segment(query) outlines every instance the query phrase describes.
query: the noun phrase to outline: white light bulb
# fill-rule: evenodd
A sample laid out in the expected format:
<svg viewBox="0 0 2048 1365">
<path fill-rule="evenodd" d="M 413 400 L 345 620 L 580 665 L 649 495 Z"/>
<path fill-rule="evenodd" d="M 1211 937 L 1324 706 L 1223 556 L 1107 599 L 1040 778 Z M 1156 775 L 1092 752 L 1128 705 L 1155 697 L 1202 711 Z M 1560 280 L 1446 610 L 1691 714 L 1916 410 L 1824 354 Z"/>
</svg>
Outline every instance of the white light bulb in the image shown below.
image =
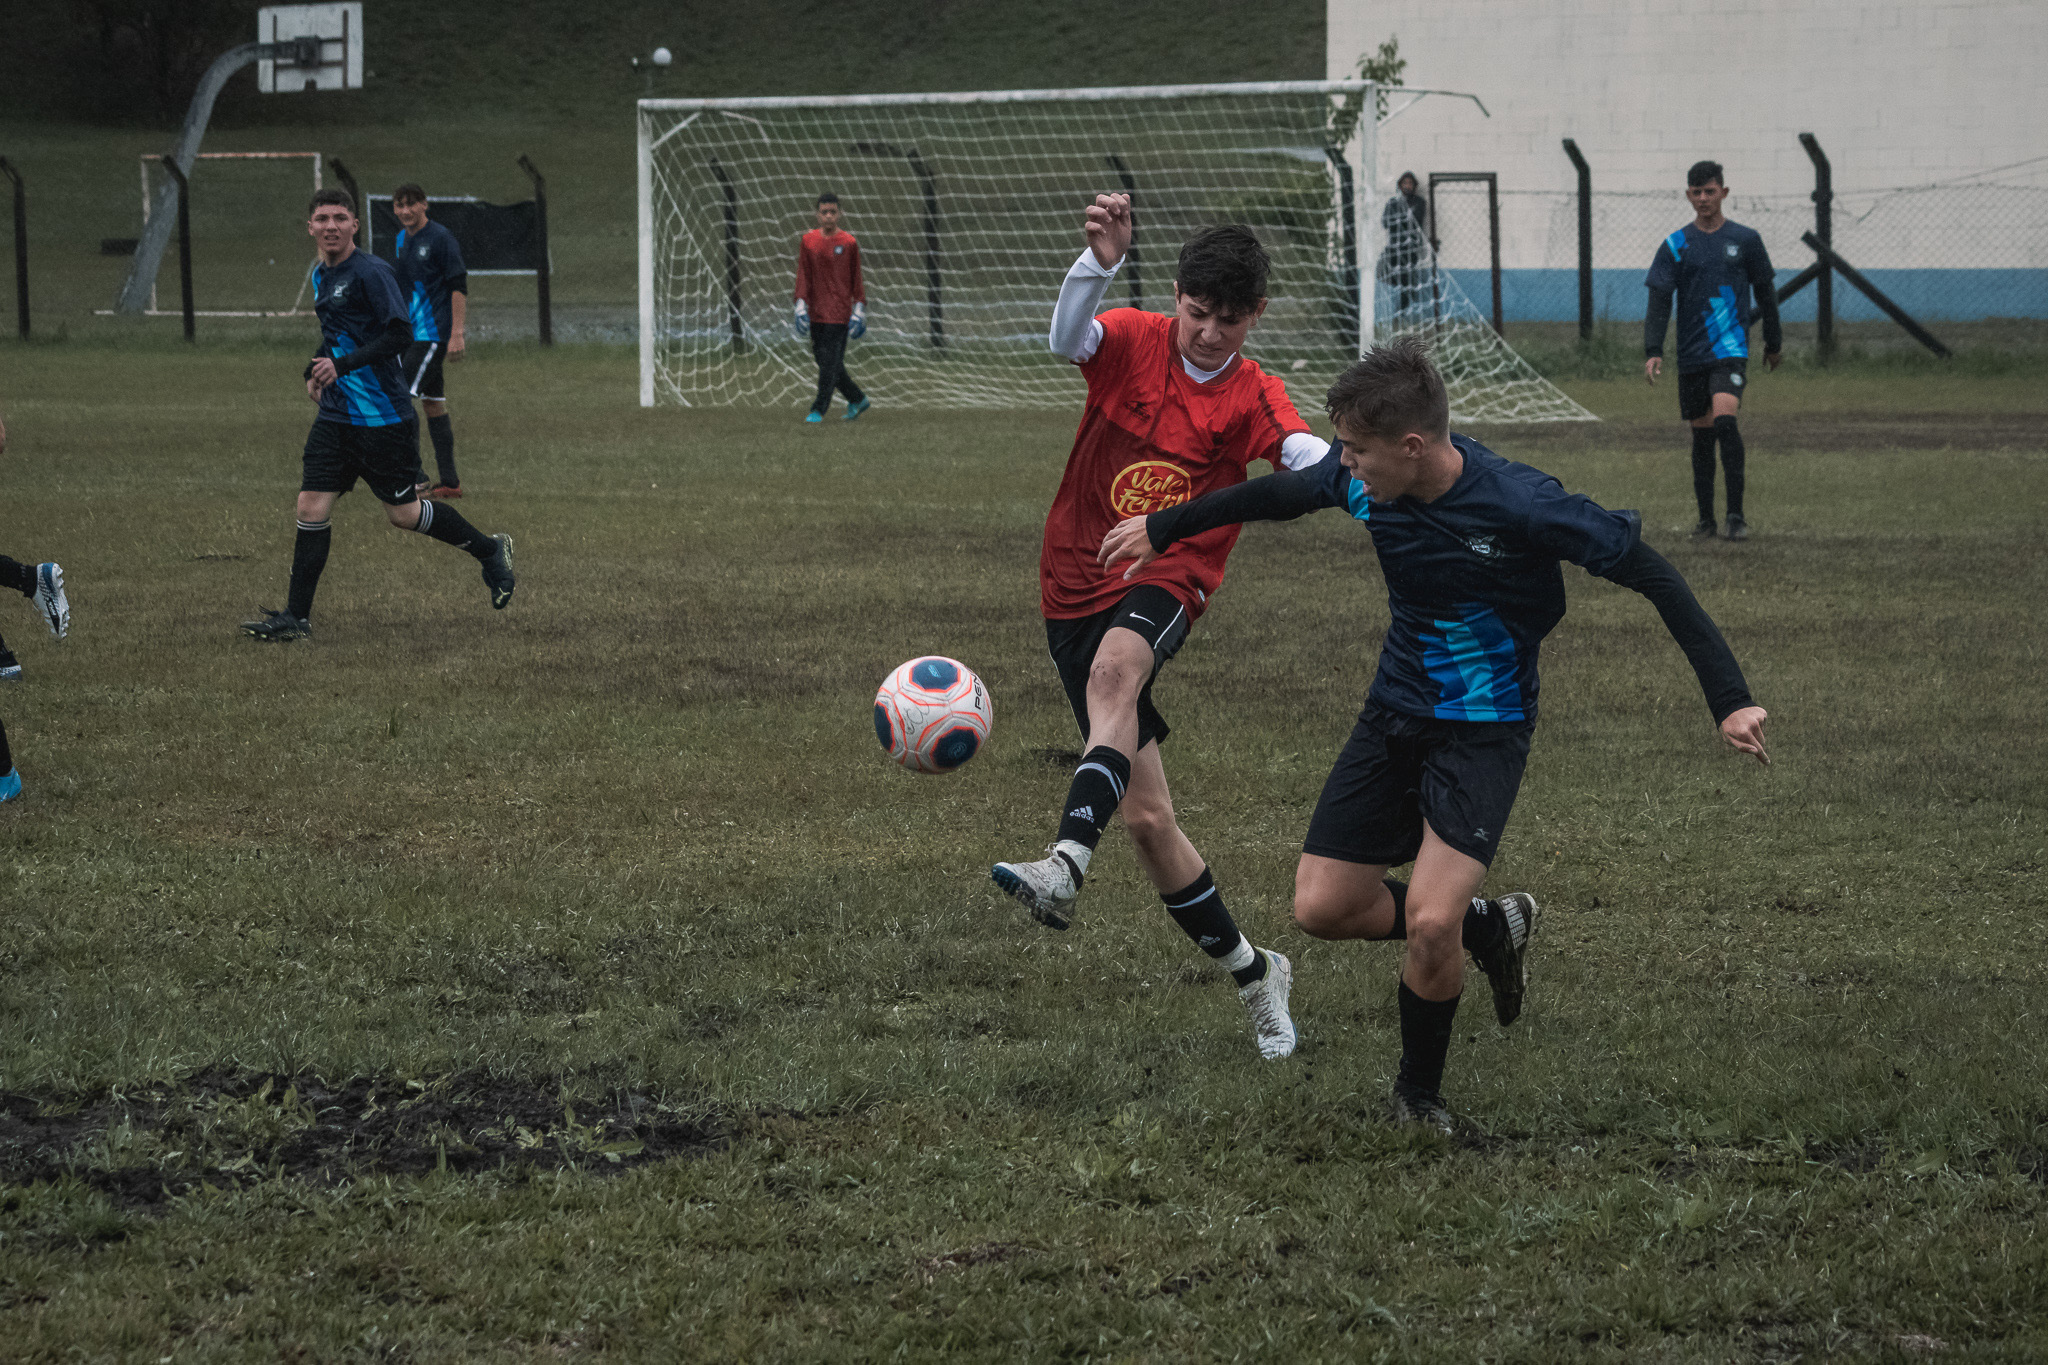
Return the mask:
<svg viewBox="0 0 2048 1365">
<path fill-rule="evenodd" d="M 672 53 L 665 47 L 657 47 L 652 54 L 652 62 L 658 67 L 666 68 L 672 63 Z"/>
</svg>

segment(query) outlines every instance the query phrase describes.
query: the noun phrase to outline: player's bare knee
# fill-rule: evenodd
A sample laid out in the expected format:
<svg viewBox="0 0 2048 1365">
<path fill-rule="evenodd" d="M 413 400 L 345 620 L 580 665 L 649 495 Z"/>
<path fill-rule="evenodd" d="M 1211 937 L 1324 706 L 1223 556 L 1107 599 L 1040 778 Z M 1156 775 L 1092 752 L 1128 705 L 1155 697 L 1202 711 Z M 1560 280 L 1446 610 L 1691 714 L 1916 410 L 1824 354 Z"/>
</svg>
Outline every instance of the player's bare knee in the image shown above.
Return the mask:
<svg viewBox="0 0 2048 1365">
<path fill-rule="evenodd" d="M 413 529 L 417 527 L 421 515 L 419 502 L 415 500 L 401 504 L 387 504 L 385 508 L 387 516 L 392 525 L 401 529 Z"/>
<path fill-rule="evenodd" d="M 1342 928 L 1352 917 L 1352 908 L 1343 899 L 1322 889 L 1297 889 L 1292 910 L 1293 921 L 1302 931 L 1312 937 L 1325 940 L 1340 937 Z"/>
<path fill-rule="evenodd" d="M 1417 908 L 1411 899 L 1406 928 L 1407 940 L 1410 952 L 1432 962 L 1456 959 L 1462 955 L 1462 917 L 1458 915 L 1437 916 L 1417 913 Z"/>
<path fill-rule="evenodd" d="M 1087 687 L 1087 696 L 1091 706 L 1122 706 L 1134 704 L 1143 687 L 1144 675 L 1123 660 L 1098 658 L 1091 664 Z"/>
</svg>

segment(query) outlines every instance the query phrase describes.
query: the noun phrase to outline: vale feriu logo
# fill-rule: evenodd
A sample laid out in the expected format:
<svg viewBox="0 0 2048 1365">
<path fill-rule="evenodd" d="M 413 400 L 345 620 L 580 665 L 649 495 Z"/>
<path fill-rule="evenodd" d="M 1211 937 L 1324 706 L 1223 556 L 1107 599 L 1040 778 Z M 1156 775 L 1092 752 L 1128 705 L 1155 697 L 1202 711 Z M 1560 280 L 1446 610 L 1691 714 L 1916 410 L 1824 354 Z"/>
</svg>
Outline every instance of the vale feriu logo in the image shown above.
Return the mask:
<svg viewBox="0 0 2048 1365">
<path fill-rule="evenodd" d="M 1465 542 L 1472 551 L 1484 559 L 1496 559 L 1503 553 L 1495 536 L 1489 535 L 1468 537 Z"/>
</svg>

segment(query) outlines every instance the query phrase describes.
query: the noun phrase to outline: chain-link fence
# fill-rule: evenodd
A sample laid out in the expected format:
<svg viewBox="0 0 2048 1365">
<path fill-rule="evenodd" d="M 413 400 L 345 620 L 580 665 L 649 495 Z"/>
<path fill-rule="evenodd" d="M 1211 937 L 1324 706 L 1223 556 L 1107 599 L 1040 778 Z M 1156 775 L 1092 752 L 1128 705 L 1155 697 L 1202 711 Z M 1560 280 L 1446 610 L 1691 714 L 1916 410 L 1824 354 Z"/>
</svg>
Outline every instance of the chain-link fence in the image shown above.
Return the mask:
<svg viewBox="0 0 2048 1365">
<path fill-rule="evenodd" d="M 1980 182 L 1836 192 L 1830 217 L 1833 250 L 1906 312 L 1929 327 L 1945 324 L 1973 335 L 2017 323 L 2037 338 L 2048 324 L 2048 185 Z M 1498 193 L 1501 311 L 1506 323 L 1570 323 L 1579 318 L 1578 195 L 1569 191 L 1502 190 Z M 1655 250 L 1694 216 L 1681 193 L 1595 193 L 1592 198 L 1595 317 L 1610 323 L 1637 322 L 1646 311 L 1644 279 Z M 1464 181 L 1433 186 L 1434 215 L 1423 224 L 1440 266 L 1484 314 L 1491 310 L 1493 231 L 1485 182 Z M 1726 216 L 1761 233 L 1782 287 L 1816 261 L 1801 237 L 1817 227 L 1815 205 L 1806 193 L 1770 196 L 1732 194 Z M 1837 274 L 1833 288 L 1834 315 L 1842 323 L 1891 325 L 1877 306 Z M 1781 306 L 1787 324 L 1812 324 L 1816 319 L 1817 289 L 1807 286 Z M 1427 309 L 1432 286 L 1425 268 L 1411 269 L 1403 306 Z"/>
</svg>

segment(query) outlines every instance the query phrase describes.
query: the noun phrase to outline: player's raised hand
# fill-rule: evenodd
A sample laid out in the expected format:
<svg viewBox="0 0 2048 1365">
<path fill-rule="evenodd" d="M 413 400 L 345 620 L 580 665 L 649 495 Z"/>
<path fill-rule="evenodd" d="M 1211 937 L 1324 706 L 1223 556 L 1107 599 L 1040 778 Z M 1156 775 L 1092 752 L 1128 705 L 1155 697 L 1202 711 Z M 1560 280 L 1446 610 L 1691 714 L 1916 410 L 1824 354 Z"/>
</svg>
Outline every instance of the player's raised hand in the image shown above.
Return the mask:
<svg viewBox="0 0 2048 1365">
<path fill-rule="evenodd" d="M 1117 265 L 1129 250 L 1133 233 L 1133 223 L 1129 195 L 1120 193 L 1097 195 L 1094 204 L 1086 208 L 1084 229 L 1088 243 L 1098 262 L 1105 270 Z"/>
<path fill-rule="evenodd" d="M 1768 714 L 1762 707 L 1750 706 L 1732 713 L 1720 723 L 1720 732 L 1725 741 L 1741 752 L 1753 755 L 1761 764 L 1768 766 L 1770 761 L 1764 745 L 1763 724 Z"/>
<path fill-rule="evenodd" d="M 1123 575 L 1126 580 L 1159 556 L 1148 535 L 1145 516 L 1135 516 L 1120 522 L 1108 532 L 1098 552 L 1098 561 L 1106 570 L 1122 559 L 1136 560 Z"/>
<path fill-rule="evenodd" d="M 1782 362 L 1783 356 L 1782 351 L 1766 351 L 1764 358 L 1767 369 L 1774 372 Z"/>
<path fill-rule="evenodd" d="M 1654 385 L 1658 379 L 1661 369 L 1661 357 L 1651 356 L 1646 359 L 1644 372 L 1648 383 Z"/>
</svg>

